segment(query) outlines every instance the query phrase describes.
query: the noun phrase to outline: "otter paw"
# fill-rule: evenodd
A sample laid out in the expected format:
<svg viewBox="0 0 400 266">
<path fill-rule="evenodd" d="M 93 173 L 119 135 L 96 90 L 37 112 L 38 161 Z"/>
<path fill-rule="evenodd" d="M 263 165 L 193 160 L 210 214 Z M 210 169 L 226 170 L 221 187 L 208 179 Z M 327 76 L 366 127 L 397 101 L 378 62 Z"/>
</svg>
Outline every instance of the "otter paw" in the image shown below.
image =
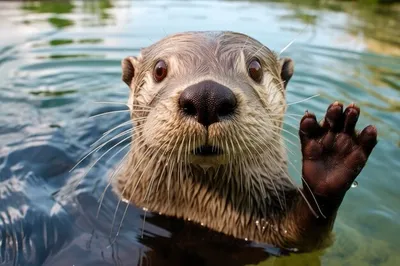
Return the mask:
<svg viewBox="0 0 400 266">
<path fill-rule="evenodd" d="M 314 195 L 325 197 L 342 199 L 345 193 L 350 187 L 366 163 L 369 156 L 377 142 L 377 131 L 375 127 L 370 125 L 365 128 L 359 133 L 354 130 L 361 110 L 354 104 L 349 105 L 343 112 L 343 104 L 336 102 L 328 107 L 325 118 L 319 124 L 314 114 L 307 112 L 301 120 L 299 133 L 302 148 L 303 162 L 302 174 L 305 184 L 311 191 Z"/>
</svg>

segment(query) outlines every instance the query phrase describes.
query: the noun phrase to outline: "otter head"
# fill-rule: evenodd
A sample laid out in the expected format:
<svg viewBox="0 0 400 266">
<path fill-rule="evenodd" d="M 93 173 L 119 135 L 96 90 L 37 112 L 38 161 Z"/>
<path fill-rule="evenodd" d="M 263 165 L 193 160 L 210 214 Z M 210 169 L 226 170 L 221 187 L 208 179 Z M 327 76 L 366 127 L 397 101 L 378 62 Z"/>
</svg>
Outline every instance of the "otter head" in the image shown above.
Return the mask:
<svg viewBox="0 0 400 266">
<path fill-rule="evenodd" d="M 245 35 L 231 32 L 190 32 L 170 36 L 142 50 L 138 57 L 128 57 L 122 61 L 123 80 L 131 88 L 129 102 L 132 118 L 136 128 L 133 140 L 134 150 L 143 157 L 149 158 L 161 165 L 165 172 L 180 168 L 191 168 L 214 169 L 239 165 L 243 171 L 269 159 L 285 153 L 280 135 L 286 106 L 285 89 L 293 73 L 293 63 L 291 59 L 278 59 L 277 55 L 257 41 Z M 152 165 L 151 171 L 156 171 Z"/>
</svg>

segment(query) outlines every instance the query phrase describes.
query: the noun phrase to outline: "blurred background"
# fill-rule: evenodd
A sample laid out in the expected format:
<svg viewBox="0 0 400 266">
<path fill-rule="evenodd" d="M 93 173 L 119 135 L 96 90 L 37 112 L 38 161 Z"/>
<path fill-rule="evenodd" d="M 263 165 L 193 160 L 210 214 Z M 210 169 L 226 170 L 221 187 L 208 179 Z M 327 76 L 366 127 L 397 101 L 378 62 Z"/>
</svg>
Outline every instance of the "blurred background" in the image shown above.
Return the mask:
<svg viewBox="0 0 400 266">
<path fill-rule="evenodd" d="M 342 1 L 317 0 L 201 1 L 129 1 L 125 0 L 49 1 L 0 1 L 0 240 L 0 264 L 18 261 L 23 265 L 63 265 L 50 259 L 61 250 L 78 261 L 76 265 L 89 265 L 89 254 L 111 261 L 111 255 L 104 246 L 94 248 L 78 245 L 81 253 L 70 253 L 64 248 L 83 236 L 90 238 L 90 226 L 69 231 L 75 222 L 97 208 L 97 201 L 104 188 L 109 169 L 113 169 L 125 151 L 113 156 L 126 142 L 110 141 L 109 145 L 118 144 L 116 148 L 97 161 L 105 152 L 93 153 L 73 172 L 69 171 L 103 133 L 129 119 L 127 112 L 119 112 L 93 118 L 88 117 L 105 112 L 122 110 L 123 106 L 104 106 L 93 103 L 97 101 L 127 102 L 129 90 L 121 80 L 120 61 L 126 56 L 138 54 L 141 49 L 170 34 L 182 31 L 205 30 L 230 30 L 248 34 L 278 53 L 293 58 L 295 62 L 295 73 L 287 89 L 288 113 L 301 115 L 307 108 L 321 118 L 329 103 L 337 100 L 346 103 L 356 102 L 361 108 L 360 128 L 370 124 L 376 125 L 379 133 L 379 142 L 358 180 L 358 185 L 350 190 L 341 208 L 335 225 L 336 243 L 321 256 L 321 265 L 400 265 L 400 199 L 399 195 L 400 163 L 400 1 L 376 0 Z M 96 200 L 71 202 L 61 200 L 55 195 L 78 178 L 83 178 L 78 192 Z M 300 158 L 299 147 L 288 144 L 292 176 L 299 182 Z M 267 261 L 261 265 L 307 265 L 307 255 Z M 296 135 L 299 121 L 287 116 L 285 129 Z M 109 209 L 105 208 L 104 224 L 110 224 L 106 217 L 112 216 L 115 206 L 113 199 L 109 195 Z M 298 140 L 286 132 L 285 137 L 298 144 Z M 306 101 L 301 101 L 315 95 L 319 96 Z"/>
</svg>

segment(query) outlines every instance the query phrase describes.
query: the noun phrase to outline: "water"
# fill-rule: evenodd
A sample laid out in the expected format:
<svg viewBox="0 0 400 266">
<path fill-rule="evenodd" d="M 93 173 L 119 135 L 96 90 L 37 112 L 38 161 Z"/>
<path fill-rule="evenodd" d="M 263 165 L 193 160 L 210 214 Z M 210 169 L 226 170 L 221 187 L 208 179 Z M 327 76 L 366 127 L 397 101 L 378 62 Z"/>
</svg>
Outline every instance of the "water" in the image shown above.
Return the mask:
<svg viewBox="0 0 400 266">
<path fill-rule="evenodd" d="M 136 265 L 141 260 L 144 266 L 155 253 L 160 257 L 170 255 L 165 263 L 153 259 L 153 265 L 177 265 L 176 256 L 185 256 L 190 261 L 181 265 L 202 265 L 200 260 L 193 259 L 180 245 L 184 239 L 187 225 L 147 214 L 143 223 L 144 211 L 129 207 L 118 237 L 113 244 L 126 203 L 122 202 L 116 214 L 112 233 L 111 226 L 118 199 L 108 190 L 97 218 L 98 201 L 106 185 L 106 180 L 126 150 L 113 157 L 112 151 L 96 163 L 84 179 L 85 174 L 102 153 L 93 153 L 73 171 L 69 171 L 103 133 L 129 119 L 126 111 L 89 119 L 93 115 L 115 110 L 122 110 L 123 106 L 93 103 L 97 101 L 126 102 L 129 90 L 121 80 L 120 60 L 168 34 L 188 30 L 232 30 L 249 34 L 276 51 L 280 51 L 295 39 L 294 43 L 285 50 L 283 55 L 292 57 L 296 63 L 294 77 L 288 87 L 288 102 L 296 102 L 317 94 L 316 98 L 290 106 L 288 112 L 301 114 L 307 109 L 321 117 L 329 103 L 336 100 L 346 103 L 356 102 L 363 108 L 358 128 L 373 122 L 379 130 L 379 142 L 358 179 L 358 185 L 349 191 L 341 207 L 335 226 L 336 243 L 324 253 L 299 254 L 288 257 L 274 257 L 258 263 L 267 251 L 273 255 L 280 254 L 279 250 L 245 241 L 236 243 L 240 248 L 226 247 L 226 241 L 214 248 L 203 241 L 204 228 L 190 229 L 197 240 L 196 249 L 205 249 L 225 265 L 235 255 L 247 260 L 237 261 L 235 265 L 255 264 L 264 265 L 400 265 L 400 210 L 399 185 L 400 159 L 400 66 L 399 6 L 387 8 L 346 4 L 317 4 L 311 1 L 297 1 L 295 5 L 287 1 L 156 1 L 102 1 L 0 2 L 0 139 L 0 265 Z M 299 148 L 288 144 L 293 153 L 291 173 L 297 181 L 300 164 Z M 286 129 L 297 135 L 298 122 L 288 117 Z M 77 190 L 68 189 L 84 178 Z M 119 133 L 130 127 L 120 127 Z M 297 142 L 287 133 L 287 138 Z"/>
</svg>

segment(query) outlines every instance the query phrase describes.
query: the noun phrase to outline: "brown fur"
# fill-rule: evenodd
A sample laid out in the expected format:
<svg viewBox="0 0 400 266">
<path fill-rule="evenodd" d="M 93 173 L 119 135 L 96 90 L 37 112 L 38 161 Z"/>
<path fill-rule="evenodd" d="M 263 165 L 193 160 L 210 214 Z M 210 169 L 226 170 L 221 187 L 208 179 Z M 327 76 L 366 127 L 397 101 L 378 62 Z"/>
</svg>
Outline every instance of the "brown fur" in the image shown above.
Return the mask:
<svg viewBox="0 0 400 266">
<path fill-rule="evenodd" d="M 123 170 L 114 185 L 116 191 L 121 197 L 138 206 L 145 207 L 152 211 L 193 221 L 220 232 L 244 239 L 266 242 L 285 247 L 308 245 L 302 228 L 296 224 L 296 219 L 302 215 L 296 211 L 307 209 L 306 205 L 298 207 L 304 201 L 299 201 L 300 194 L 288 175 L 286 153 L 281 135 L 282 121 L 286 110 L 285 87 L 293 73 L 293 62 L 289 59 L 279 60 L 276 54 L 251 37 L 234 32 L 190 32 L 170 36 L 144 49 L 138 57 L 129 57 L 123 60 L 123 79 L 131 88 L 129 102 L 132 120 L 136 128 L 132 141 L 132 148 Z M 238 102 L 234 119 L 220 121 L 209 126 L 208 131 L 194 120 L 183 115 L 177 103 L 180 93 L 188 86 L 207 79 L 212 80 L 230 88 L 234 93 Z M 211 158 L 198 158 L 190 153 L 193 149 L 207 142 L 223 149 L 224 155 Z M 256 56 L 260 61 L 264 72 L 263 80 L 258 84 L 251 80 L 247 72 L 247 62 Z M 164 59 L 168 66 L 168 75 L 164 81 L 157 83 L 152 79 L 152 71 L 158 59 Z M 320 246 L 326 237 L 317 240 Z"/>
</svg>

